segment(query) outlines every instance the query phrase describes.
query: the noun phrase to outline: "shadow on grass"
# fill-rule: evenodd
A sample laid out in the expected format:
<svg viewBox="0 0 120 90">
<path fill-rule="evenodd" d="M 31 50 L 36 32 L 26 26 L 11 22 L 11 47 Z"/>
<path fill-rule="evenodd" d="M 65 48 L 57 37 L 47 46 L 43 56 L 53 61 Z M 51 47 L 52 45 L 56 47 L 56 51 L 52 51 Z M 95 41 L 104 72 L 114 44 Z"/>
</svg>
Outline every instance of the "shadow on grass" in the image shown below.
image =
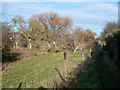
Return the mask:
<svg viewBox="0 0 120 90">
<path fill-rule="evenodd" d="M 120 85 L 120 76 L 119 78 L 120 73 L 117 70 L 115 63 L 114 63 L 110 61 L 108 56 L 107 53 L 108 52 L 103 52 L 102 50 L 102 52 L 94 56 L 92 60 L 91 64 L 89 64 L 88 63 L 89 67 L 88 66 L 82 69 L 84 71 L 78 71 L 80 72 L 76 75 L 76 79 L 75 79 L 70 82 L 68 87 L 73 88 L 118 88 Z M 91 60 L 87 60 L 85 61 L 89 61 Z"/>
</svg>

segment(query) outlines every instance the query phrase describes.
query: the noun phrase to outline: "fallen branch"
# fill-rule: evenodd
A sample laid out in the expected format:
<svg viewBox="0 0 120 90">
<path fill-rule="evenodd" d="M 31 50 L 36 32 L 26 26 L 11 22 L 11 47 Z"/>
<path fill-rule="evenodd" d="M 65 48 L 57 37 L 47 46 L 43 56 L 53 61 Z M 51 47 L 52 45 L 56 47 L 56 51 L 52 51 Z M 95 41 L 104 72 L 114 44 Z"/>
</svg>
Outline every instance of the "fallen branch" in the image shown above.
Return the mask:
<svg viewBox="0 0 120 90">
<path fill-rule="evenodd" d="M 67 82 L 62 76 L 56 67 L 55 69 L 59 75 L 62 80 L 62 81 Z"/>
<path fill-rule="evenodd" d="M 19 90 L 22 85 L 22 82 L 21 82 L 18 87 L 17 90 Z"/>
</svg>

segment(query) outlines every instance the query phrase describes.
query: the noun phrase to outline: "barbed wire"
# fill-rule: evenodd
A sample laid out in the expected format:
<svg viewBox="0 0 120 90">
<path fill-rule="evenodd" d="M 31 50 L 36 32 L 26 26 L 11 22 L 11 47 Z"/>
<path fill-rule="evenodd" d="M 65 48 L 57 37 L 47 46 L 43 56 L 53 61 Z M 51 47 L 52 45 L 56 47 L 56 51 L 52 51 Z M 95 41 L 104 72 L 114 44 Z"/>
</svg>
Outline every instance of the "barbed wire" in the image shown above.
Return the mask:
<svg viewBox="0 0 120 90">
<path fill-rule="evenodd" d="M 1 85 L 16 80 L 22 77 L 24 77 L 41 70 L 41 71 L 45 70 L 46 68 L 49 68 L 53 66 L 57 63 L 59 64 L 58 62 L 59 62 L 59 60 L 52 65 L 46 67 L 39 70 L 37 70 L 33 72 L 30 72 L 24 75 L 24 76 L 19 76 L 15 78 L 10 80 L 2 83 L 2 84 L 0 84 Z M 36 66 L 36 65 L 41 65 L 43 64 L 46 63 L 45 61 L 44 63 L 35 64 L 34 66 L 31 67 L 27 67 L 27 68 L 20 69 L 13 72 L 4 73 L 3 75 L 10 74 L 10 73 L 14 73 L 14 72 L 21 71 L 21 70 L 23 71 L 29 68 L 33 68 L 34 66 Z M 29 80 L 27 80 L 27 83 L 28 81 L 33 80 L 33 79 L 29 79 Z M 46 73 L 44 73 L 40 75 L 46 74 Z M 39 77 L 34 78 L 34 80 Z M 48 73 L 53 70 L 51 70 L 49 72 L 46 72 Z M 58 57 L 59 58 L 62 56 Z M 50 61 L 51 62 L 51 61 Z M 48 62 L 47 62 L 48 63 Z M 40 74 L 40 73 L 39 73 Z"/>
<path fill-rule="evenodd" d="M 50 70 L 49 72 L 41 74 L 40 76 L 43 75 L 50 74 L 48 75 L 49 77 L 48 76 L 46 80 L 46 77 L 44 80 L 42 77 L 42 81 L 38 83 L 41 83 L 47 80 L 51 79 L 51 78 L 53 75 L 54 74 L 50 71 L 54 71 L 54 69 Z M 22 84 L 30 82 L 32 80 L 33 80 L 33 79 L 29 79 L 27 81 Z M 34 79 L 34 80 L 35 80 L 39 78 L 37 77 L 35 78 Z M 61 65 L 57 66 L 60 67 Z M 53 64 L 52 66 L 54 66 Z M 64 66 L 62 66 L 62 67 L 63 67 Z M 55 75 L 55 72 L 54 73 Z M 32 78 L 33 78 L 33 77 L 32 76 Z"/>
<path fill-rule="evenodd" d="M 40 64 L 41 63 L 37 64 L 36 64 L 31 67 L 31 66 L 20 69 L 16 70 L 15 71 L 6 73 L 0 74 L 0 76 L 8 74 L 14 73 L 18 71 L 21 71 L 32 68 L 37 65 L 41 65 L 47 62 L 48 64 L 48 61 L 45 62 Z M 51 61 L 50 60 L 50 62 L 51 62 Z"/>
<path fill-rule="evenodd" d="M 14 71 L 1 74 L 0 75 L 0 76 L 8 74 L 14 73 L 18 71 L 21 71 L 32 68 L 37 65 L 41 65 L 47 62 L 48 64 L 48 61 L 45 62 L 40 64 L 41 63 L 37 64 L 36 64 L 31 67 L 31 66 L 20 69 Z M 59 58 L 62 56 L 58 57 Z"/>
<path fill-rule="evenodd" d="M 20 76 L 10 80 L 5 82 L 2 82 L 2 84 L 4 84 L 10 82 L 14 80 L 17 80 L 18 79 L 27 75 L 27 76 L 38 71 L 42 70 L 42 71 L 46 69 L 47 68 L 49 68 L 55 65 L 58 61 L 57 62 L 50 66 L 48 66 L 42 69 L 34 71 L 35 72 L 30 72 L 24 75 L 24 76 Z"/>
<path fill-rule="evenodd" d="M 50 74 L 49 73 L 54 70 L 50 70 L 49 72 L 41 74 L 38 75 L 42 76 L 48 74 L 49 74 L 50 77 Z M 26 83 L 31 82 L 29 81 L 33 80 L 33 76 L 32 79 L 29 79 L 22 84 Z M 35 77 L 34 80 L 38 79 L 38 77 Z M 43 78 L 41 82 L 45 81 Z"/>
<path fill-rule="evenodd" d="M 44 68 L 43 68 L 39 70 L 44 70 Z M 60 61 L 61 60 L 57 61 L 56 63 Z M 49 67 L 51 66 L 46 66 Z M 5 78 L 6 78 L 6 77 L 5 76 Z"/>
</svg>

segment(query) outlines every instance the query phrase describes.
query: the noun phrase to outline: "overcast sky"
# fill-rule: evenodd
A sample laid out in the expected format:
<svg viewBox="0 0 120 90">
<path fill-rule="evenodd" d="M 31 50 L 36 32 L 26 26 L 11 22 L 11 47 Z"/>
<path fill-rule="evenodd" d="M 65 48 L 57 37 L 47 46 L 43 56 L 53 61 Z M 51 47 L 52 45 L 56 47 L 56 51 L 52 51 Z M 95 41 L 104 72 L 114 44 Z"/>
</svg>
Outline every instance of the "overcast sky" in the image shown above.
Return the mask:
<svg viewBox="0 0 120 90">
<path fill-rule="evenodd" d="M 45 12 L 52 11 L 56 12 L 61 16 L 66 16 L 70 17 L 73 21 L 74 22 L 73 27 L 78 27 L 80 26 L 84 28 L 85 29 L 89 28 L 90 29 L 94 31 L 99 35 L 103 30 L 104 26 L 105 26 L 106 22 L 113 21 L 117 21 L 118 19 L 118 0 L 114 0 L 114 3 L 113 0 L 104 0 L 104 2 L 99 2 L 95 0 L 91 0 L 91 2 L 88 1 L 90 0 L 84 0 L 84 2 L 77 0 L 75 1 L 77 2 L 68 2 L 65 0 L 66 2 L 49 2 L 46 0 L 43 2 L 38 2 L 35 0 L 33 0 L 37 2 L 29 2 L 27 1 L 29 0 L 24 0 L 24 2 L 20 2 L 23 0 L 16 0 L 16 2 L 14 2 L 11 0 L 3 0 L 2 7 L 2 11 L 7 18 L 4 18 L 8 20 L 12 18 L 16 15 L 20 15 L 25 18 L 26 22 L 27 20 L 27 19 L 31 17 L 31 16 L 35 14 L 39 14 Z M 49 0 L 52 1 L 56 1 L 54 0 Z M 72 0 L 67 0 L 69 1 L 71 1 Z M 63 0 L 59 0 L 62 1 L 64 1 Z M 103 0 L 99 0 L 101 1 Z"/>
</svg>

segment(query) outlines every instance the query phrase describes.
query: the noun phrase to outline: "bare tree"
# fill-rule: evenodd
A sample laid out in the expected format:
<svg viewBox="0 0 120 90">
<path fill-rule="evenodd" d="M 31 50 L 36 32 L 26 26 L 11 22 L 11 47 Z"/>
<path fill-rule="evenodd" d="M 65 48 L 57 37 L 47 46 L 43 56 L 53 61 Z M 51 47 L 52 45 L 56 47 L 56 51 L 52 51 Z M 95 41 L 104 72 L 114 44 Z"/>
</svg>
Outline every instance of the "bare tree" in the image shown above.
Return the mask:
<svg viewBox="0 0 120 90">
<path fill-rule="evenodd" d="M 83 30 L 83 28 L 79 27 L 75 29 L 74 30 L 72 36 L 74 44 L 74 51 L 75 53 L 77 49 L 84 44 L 84 45 L 87 44 L 88 46 L 92 43 L 95 38 L 93 37 L 97 34 L 96 33 L 89 29 Z"/>
<path fill-rule="evenodd" d="M 12 24 L 15 30 L 16 28 L 20 33 L 24 35 L 24 36 L 27 40 L 29 44 L 28 47 L 29 45 L 29 49 L 32 49 L 32 42 L 36 39 L 38 38 L 36 37 L 39 37 L 40 30 L 42 30 L 41 25 L 38 25 L 37 21 L 31 20 L 28 21 L 28 28 L 26 22 L 24 20 L 21 16 L 15 16 L 12 20 Z M 36 27 L 37 25 L 37 29 Z"/>
<path fill-rule="evenodd" d="M 56 41 L 60 40 L 61 36 L 62 32 L 61 34 L 62 31 L 70 29 L 70 28 L 72 25 L 72 20 L 68 17 L 61 17 L 57 15 L 59 14 L 52 12 L 45 12 L 47 13 L 42 13 L 38 15 L 34 15 L 31 19 L 38 21 L 39 21 L 39 24 L 43 26 L 43 32 L 42 30 L 44 40 L 50 42 L 52 42 L 55 47 L 57 48 Z"/>
<path fill-rule="evenodd" d="M 74 43 L 74 52 L 76 52 L 76 51 L 80 46 L 83 42 L 85 38 L 86 33 L 85 32 L 82 28 L 76 28 L 73 32 L 73 36 L 72 36 Z"/>
<path fill-rule="evenodd" d="M 101 34 L 100 38 L 103 40 L 105 38 L 109 35 L 110 35 L 114 32 L 116 32 L 118 28 L 118 24 L 115 22 L 108 22 L 104 28 L 104 30 Z"/>
</svg>

